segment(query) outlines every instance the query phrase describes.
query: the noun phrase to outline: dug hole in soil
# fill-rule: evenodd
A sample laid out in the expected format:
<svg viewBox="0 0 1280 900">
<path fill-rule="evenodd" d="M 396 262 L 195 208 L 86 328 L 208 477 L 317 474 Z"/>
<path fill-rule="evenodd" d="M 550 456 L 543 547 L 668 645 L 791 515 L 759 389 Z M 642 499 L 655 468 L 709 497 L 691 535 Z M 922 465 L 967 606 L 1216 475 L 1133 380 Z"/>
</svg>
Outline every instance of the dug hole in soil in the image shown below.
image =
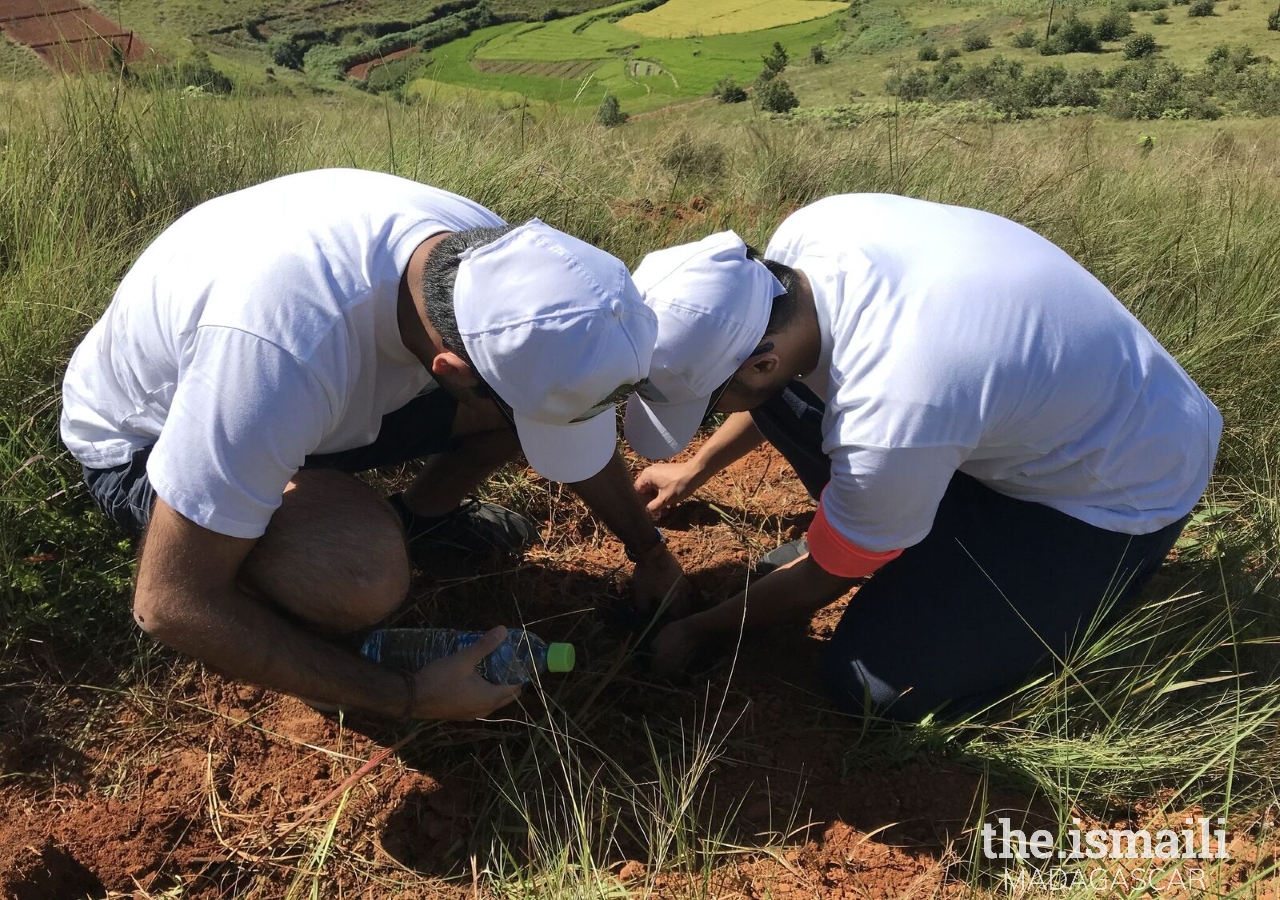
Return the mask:
<svg viewBox="0 0 1280 900">
<path fill-rule="evenodd" d="M 181 889 L 182 897 L 281 896 L 296 879 L 318 871 L 323 896 L 378 897 L 476 896 L 472 878 L 505 864 L 495 851 L 495 833 L 505 839 L 506 861 L 536 855 L 536 833 L 567 815 L 584 780 L 632 777 L 642 792 L 656 779 L 653 746 L 670 772 L 696 763 L 689 749 L 718 722 L 719 754 L 702 772 L 691 808 L 698 834 L 716 836 L 718 854 L 658 866 L 642 817 L 624 810 L 595 858 L 637 895 L 840 898 L 969 894 L 956 869 L 980 816 L 1009 816 L 1032 827 L 1054 827 L 1049 808 L 1030 789 L 992 779 L 970 762 L 925 754 L 909 742 L 879 739 L 870 753 L 860 724 L 831 712 L 815 681 L 818 653 L 848 600 L 819 611 L 807 625 L 745 640 L 735 665 L 709 663 L 694 679 L 676 684 L 654 680 L 630 645 L 633 635 L 620 548 L 561 487 L 537 481 L 531 513 L 542 517 L 545 543 L 520 561 L 469 564 L 447 559 L 421 559 L 412 602 L 395 624 L 486 628 L 524 623 L 547 640 L 570 640 L 579 647 L 579 669 L 547 685 L 554 702 L 543 703 L 534 690 L 499 723 L 428 724 L 339 798 L 333 794 L 363 763 L 410 732 L 409 726 L 336 719 L 281 695 L 230 681 L 179 659 L 159 690 L 103 691 L 112 681 L 70 686 L 38 680 L 0 693 L 0 896 L 33 900 Z M 813 505 L 780 457 L 767 447 L 747 456 L 676 511 L 666 525 L 668 542 L 708 601 L 740 589 L 751 559 L 805 530 Z M 569 727 L 573 742 L 545 738 L 548 707 L 553 721 Z M 513 795 L 528 803 L 528 814 L 512 812 Z"/>
</svg>

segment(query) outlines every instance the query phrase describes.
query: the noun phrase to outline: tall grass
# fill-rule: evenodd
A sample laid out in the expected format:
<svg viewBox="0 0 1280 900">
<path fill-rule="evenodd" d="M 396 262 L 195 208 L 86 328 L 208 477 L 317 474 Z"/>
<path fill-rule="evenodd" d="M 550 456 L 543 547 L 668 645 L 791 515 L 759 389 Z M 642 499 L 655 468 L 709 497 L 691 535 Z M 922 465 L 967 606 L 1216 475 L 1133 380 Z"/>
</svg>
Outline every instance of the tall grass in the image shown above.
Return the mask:
<svg viewBox="0 0 1280 900">
<path fill-rule="evenodd" d="M 1052 238 L 1098 275 L 1140 316 L 1222 408 L 1226 424 L 1218 472 L 1175 566 L 1141 608 L 980 720 L 913 727 L 867 726 L 853 752 L 873 757 L 908 744 L 973 757 L 1031 781 L 1051 798 L 1064 822 L 1076 809 L 1102 811 L 1157 793 L 1170 808 L 1257 812 L 1275 799 L 1280 715 L 1275 636 L 1278 489 L 1275 448 L 1280 411 L 1280 181 L 1280 136 L 1243 124 L 1234 131 L 1176 128 L 1146 155 L 1123 135 L 1075 118 L 1056 124 L 944 133 L 927 123 L 880 124 L 843 132 L 752 125 L 700 127 L 697 139 L 729 148 L 724 170 L 677 177 L 660 163 L 672 129 L 654 121 L 610 132 L 548 114 L 538 122 L 453 104 L 392 108 L 364 98 L 304 102 L 131 92 L 112 81 L 84 81 L 6 97 L 0 158 L 0 687 L 115 669 L 124 685 L 164 681 L 167 663 L 135 638 L 127 613 L 130 551 L 102 527 L 57 436 L 59 372 L 132 260 L 166 224 L 200 201 L 287 172 L 322 166 L 357 166 L 390 171 L 469 195 L 514 221 L 536 215 L 634 262 L 648 250 L 730 227 L 760 246 L 785 213 L 823 195 L 847 191 L 889 191 L 989 209 L 1023 222 Z M 671 733 L 648 725 L 628 740 L 649 742 L 653 763 L 640 774 L 613 764 L 582 716 L 552 709 L 524 751 L 508 751 L 493 770 L 493 817 L 522 824 L 519 853 L 495 830 L 485 878 L 509 896 L 612 896 L 620 889 L 609 868 L 620 847 L 641 848 L 655 864 L 680 873 L 688 896 L 705 896 L 722 831 L 701 812 L 712 807 L 705 779 L 733 722 Z M 330 854 L 331 821 L 306 871 L 318 871 Z"/>
</svg>

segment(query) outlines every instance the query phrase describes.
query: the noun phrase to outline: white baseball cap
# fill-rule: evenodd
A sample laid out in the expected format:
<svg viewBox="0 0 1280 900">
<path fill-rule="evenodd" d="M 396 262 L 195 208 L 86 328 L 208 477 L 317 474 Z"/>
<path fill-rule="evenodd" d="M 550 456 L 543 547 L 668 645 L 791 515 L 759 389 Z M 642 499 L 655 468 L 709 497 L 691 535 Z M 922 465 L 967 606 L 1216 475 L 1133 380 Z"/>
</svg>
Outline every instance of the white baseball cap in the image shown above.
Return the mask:
<svg viewBox="0 0 1280 900">
<path fill-rule="evenodd" d="M 690 441 L 707 414 L 714 394 L 752 354 L 764 335 L 775 296 L 785 293 L 785 288 L 760 261 L 747 258 L 747 246 L 733 231 L 724 231 L 695 242 L 654 252 L 644 258 L 632 276 L 646 303 L 657 315 L 658 334 L 647 386 L 628 402 L 625 420 L 625 438 L 636 452 L 648 458 L 668 458 L 683 449 Z"/>
<path fill-rule="evenodd" d="M 515 427 L 529 464 L 548 480 L 580 482 L 602 471 L 617 447 L 617 427 L 613 404 L 631 392 L 647 376 L 657 329 L 656 315 L 644 304 L 623 263 L 606 252 L 532 218 L 491 243 L 462 252 L 454 290 L 454 308 L 460 336 L 478 376 L 510 407 Z"/>
</svg>

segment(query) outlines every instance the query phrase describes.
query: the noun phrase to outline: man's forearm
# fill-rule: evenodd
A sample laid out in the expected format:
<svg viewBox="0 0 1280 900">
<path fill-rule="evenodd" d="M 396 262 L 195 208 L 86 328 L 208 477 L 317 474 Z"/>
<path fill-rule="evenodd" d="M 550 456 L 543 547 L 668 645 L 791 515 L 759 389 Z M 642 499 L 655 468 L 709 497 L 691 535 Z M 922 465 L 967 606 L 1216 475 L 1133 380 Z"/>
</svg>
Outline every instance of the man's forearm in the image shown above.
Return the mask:
<svg viewBox="0 0 1280 900">
<path fill-rule="evenodd" d="M 730 415 L 726 420 L 701 446 L 689 463 L 695 482 L 693 489 L 701 486 L 710 478 L 764 442 L 764 437 L 755 425 L 750 412 L 738 412 Z"/>
<path fill-rule="evenodd" d="M 588 480 L 568 485 L 583 500 L 597 517 L 634 553 L 641 554 L 654 548 L 659 542 L 658 534 L 643 501 L 633 486 L 631 476 L 620 455 L 616 452 L 602 471 Z"/>
<path fill-rule="evenodd" d="M 845 579 L 826 572 L 806 555 L 756 581 L 746 590 L 716 606 L 683 620 L 706 638 L 734 634 L 742 627 L 750 629 L 798 620 L 837 600 L 857 583 L 857 579 Z"/>
<path fill-rule="evenodd" d="M 174 597 L 138 604 L 159 613 L 143 625 L 158 640 L 234 678 L 306 698 L 392 716 L 404 714 L 410 693 L 404 676 L 336 646 L 286 620 L 269 607 L 238 590 L 204 596 Z"/>
</svg>

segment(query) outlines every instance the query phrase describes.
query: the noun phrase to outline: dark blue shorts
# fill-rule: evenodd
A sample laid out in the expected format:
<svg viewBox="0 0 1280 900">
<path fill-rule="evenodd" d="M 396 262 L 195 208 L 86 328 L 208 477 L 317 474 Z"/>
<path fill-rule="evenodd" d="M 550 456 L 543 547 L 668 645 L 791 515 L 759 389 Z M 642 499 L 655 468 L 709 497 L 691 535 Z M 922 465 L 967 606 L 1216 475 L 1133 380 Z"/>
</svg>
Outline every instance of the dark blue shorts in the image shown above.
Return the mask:
<svg viewBox="0 0 1280 900">
<path fill-rule="evenodd" d="M 348 450 L 307 456 L 303 468 L 325 468 L 354 473 L 401 463 L 450 450 L 454 444 L 451 433 L 458 401 L 446 390 L 436 386 L 414 398 L 404 406 L 383 417 L 378 436 L 372 444 Z M 104 514 L 132 536 L 138 537 L 149 522 L 156 496 L 147 473 L 147 462 L 153 446 L 146 446 L 135 451 L 130 460 L 122 465 L 105 469 L 82 467 L 85 480 L 96 505 Z"/>
<path fill-rule="evenodd" d="M 1132 536 L 1095 527 L 1044 505 L 1002 495 L 969 476 L 957 472 L 942 498 L 930 534 L 872 575 L 852 599 L 824 654 L 823 681 L 839 706 L 850 712 L 862 712 L 868 705 L 886 717 L 914 720 L 931 711 L 964 712 L 992 703 L 1055 657 L 1066 656 L 1096 617 L 1122 610 L 1159 568 L 1186 524 L 1185 518 L 1151 534 Z M 788 389 L 752 413 L 757 426 L 787 459 L 815 500 L 830 477 L 830 461 L 822 451 L 822 402 L 794 381 Z"/>
</svg>

